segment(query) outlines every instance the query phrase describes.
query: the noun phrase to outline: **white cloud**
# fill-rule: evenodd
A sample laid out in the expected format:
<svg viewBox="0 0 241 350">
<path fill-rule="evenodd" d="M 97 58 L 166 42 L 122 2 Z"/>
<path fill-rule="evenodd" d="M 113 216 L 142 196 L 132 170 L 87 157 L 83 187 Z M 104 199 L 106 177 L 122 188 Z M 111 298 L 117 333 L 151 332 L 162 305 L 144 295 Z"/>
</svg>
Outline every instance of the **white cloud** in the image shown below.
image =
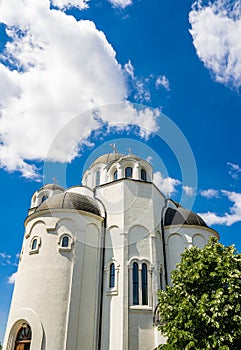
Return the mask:
<svg viewBox="0 0 241 350">
<path fill-rule="evenodd" d="M 146 161 L 150 163 L 151 164 L 153 160 L 153 157 L 152 156 L 148 156 L 146 159 Z"/>
<path fill-rule="evenodd" d="M 229 162 L 227 162 L 228 167 L 229 165 L 229 169 L 228 173 L 233 179 L 237 180 L 239 176 L 239 174 L 241 171 L 241 169 L 239 165 Z"/>
<path fill-rule="evenodd" d="M 115 7 L 117 7 L 124 8 L 132 4 L 133 3 L 132 0 L 107 0 Z"/>
<path fill-rule="evenodd" d="M 205 4 L 202 0 L 198 0 L 193 4 L 192 9 L 189 15 L 189 19 L 191 26 L 190 32 L 192 36 L 194 45 L 198 56 L 204 64 L 211 72 L 215 80 L 231 87 L 237 89 L 241 86 L 241 42 L 240 38 L 241 32 L 241 4 L 239 0 L 230 1 L 216 0 Z"/>
<path fill-rule="evenodd" d="M 11 257 L 12 259 L 11 255 L 10 255 L 5 252 L 0 252 L 0 265 L 5 266 L 5 265 L 9 265 L 13 264 L 11 262 Z"/>
<path fill-rule="evenodd" d="M 134 68 L 130 60 L 129 59 L 128 64 L 127 62 L 124 66 L 124 68 L 126 72 L 131 78 L 131 79 L 135 79 L 134 70 Z"/>
<path fill-rule="evenodd" d="M 158 76 L 155 82 L 155 85 L 156 89 L 159 89 L 160 86 L 164 87 L 167 91 L 170 91 L 170 85 L 169 81 L 165 75 L 161 75 L 159 76 Z"/>
<path fill-rule="evenodd" d="M 229 199 L 234 204 L 229 208 L 229 212 L 222 215 L 219 215 L 213 212 L 202 213 L 198 213 L 204 220 L 208 225 L 213 225 L 217 224 L 221 225 L 230 226 L 235 223 L 241 221 L 241 193 L 232 192 L 224 190 L 220 192 Z"/>
<path fill-rule="evenodd" d="M 103 33 L 97 29 L 92 21 L 84 20 L 77 21 L 74 17 L 67 15 L 59 10 L 49 10 L 50 0 L 1 0 L 0 5 L 0 22 L 5 23 L 10 39 L 5 49 L 6 64 L 0 64 L 0 90 L 5 92 L 0 96 L 0 167 L 4 168 L 9 171 L 19 170 L 23 176 L 30 178 L 37 177 L 38 170 L 30 161 L 48 159 L 48 151 L 55 137 L 60 130 L 65 127 L 65 135 L 59 142 L 50 159 L 56 161 L 66 161 L 67 156 L 69 161 L 77 155 L 78 149 L 69 154 L 70 147 L 103 122 L 114 123 L 118 120 L 124 123 L 137 123 L 141 127 L 156 128 L 156 113 L 147 109 L 141 113 L 137 113 L 129 102 L 124 107 L 120 119 L 110 113 L 101 115 L 102 121 L 95 118 L 92 114 L 82 112 L 101 106 L 118 102 L 126 103 L 128 93 L 126 78 L 124 72 L 116 59 L 116 54 Z M 72 119 L 81 113 L 81 125 L 76 129 L 66 127 Z M 55 0 L 60 6 L 68 3 L 77 6 L 74 1 Z M 124 115 L 124 111 L 129 111 L 132 116 Z M 78 0 L 78 4 L 84 3 Z"/>
<path fill-rule="evenodd" d="M 149 102 L 151 99 L 151 94 L 148 85 L 150 78 L 136 78 L 134 68 L 130 60 L 124 66 L 125 71 L 133 89 L 135 91 L 134 98 L 136 101 L 141 102 Z"/>
<path fill-rule="evenodd" d="M 89 0 L 51 0 L 51 2 L 52 4 L 60 9 L 67 9 L 73 7 L 75 7 L 81 10 L 84 9 L 88 8 L 88 4 Z"/>
<path fill-rule="evenodd" d="M 17 273 L 16 271 L 15 273 L 14 273 L 10 276 L 8 278 L 8 284 L 14 284 L 16 279 Z"/>
<path fill-rule="evenodd" d="M 185 185 L 187 186 L 183 186 L 183 190 L 186 196 L 191 197 L 195 194 L 195 189 L 193 187 L 189 186 Z"/>
<path fill-rule="evenodd" d="M 202 196 L 208 199 L 213 198 L 218 198 L 219 194 L 220 193 L 216 190 L 212 189 L 207 189 L 209 190 L 204 190 L 200 191 L 201 196 Z"/>
<path fill-rule="evenodd" d="M 153 174 L 153 181 L 154 183 L 159 189 L 163 194 L 170 196 L 176 192 L 176 186 L 180 185 L 181 183 L 179 180 L 169 177 L 164 178 L 160 172 L 161 171 L 158 171 Z"/>
</svg>

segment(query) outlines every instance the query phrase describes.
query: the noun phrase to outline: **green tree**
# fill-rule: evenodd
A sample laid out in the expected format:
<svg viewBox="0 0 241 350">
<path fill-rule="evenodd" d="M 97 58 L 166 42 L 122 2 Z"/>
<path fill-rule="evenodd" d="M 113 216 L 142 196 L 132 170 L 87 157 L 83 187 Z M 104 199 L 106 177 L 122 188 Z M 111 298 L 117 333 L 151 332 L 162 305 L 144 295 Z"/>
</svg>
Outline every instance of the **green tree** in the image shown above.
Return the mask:
<svg viewBox="0 0 241 350">
<path fill-rule="evenodd" d="M 0 350 L 2 350 L 2 346 L 0 342 Z"/>
<path fill-rule="evenodd" d="M 157 349 L 174 350 L 186 350 L 190 349 L 201 350 L 213 349 L 226 350 L 241 350 L 241 256 L 233 246 L 226 247 L 219 243 L 216 238 L 211 238 L 206 246 L 202 249 L 195 247 L 185 250 L 179 263 L 176 270 L 172 272 L 172 286 L 168 286 L 166 291 L 158 291 L 158 309 L 161 321 L 159 329 L 167 338 L 167 344 L 161 345 Z"/>
</svg>

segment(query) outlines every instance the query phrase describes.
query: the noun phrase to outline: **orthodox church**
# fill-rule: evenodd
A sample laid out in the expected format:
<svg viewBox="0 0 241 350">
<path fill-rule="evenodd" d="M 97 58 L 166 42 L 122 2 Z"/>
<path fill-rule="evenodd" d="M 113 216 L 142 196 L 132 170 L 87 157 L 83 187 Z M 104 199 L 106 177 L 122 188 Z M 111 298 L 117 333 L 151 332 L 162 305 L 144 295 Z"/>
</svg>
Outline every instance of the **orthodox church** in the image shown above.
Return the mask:
<svg viewBox="0 0 241 350">
<path fill-rule="evenodd" d="M 198 215 L 185 209 L 177 203 L 165 197 L 153 183 L 153 170 L 150 163 L 132 154 L 128 156 L 115 152 L 98 157 L 83 175 L 82 186 L 71 187 L 66 190 L 56 184 L 45 185 L 33 194 L 29 211 L 25 223 L 25 233 L 6 332 L 3 350 L 152 350 L 165 340 L 158 331 L 157 298 L 157 291 L 170 283 L 170 274 L 180 260 L 180 255 L 186 247 L 196 246 L 203 247 L 212 235 L 218 236 L 217 232 L 207 226 Z"/>
</svg>

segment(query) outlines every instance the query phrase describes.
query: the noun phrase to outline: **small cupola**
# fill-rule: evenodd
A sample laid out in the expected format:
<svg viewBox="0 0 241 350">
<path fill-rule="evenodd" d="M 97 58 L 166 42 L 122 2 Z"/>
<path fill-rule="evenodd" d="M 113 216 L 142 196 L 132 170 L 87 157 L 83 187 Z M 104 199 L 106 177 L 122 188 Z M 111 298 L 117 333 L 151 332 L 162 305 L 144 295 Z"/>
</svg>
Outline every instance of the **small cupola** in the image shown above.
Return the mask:
<svg viewBox="0 0 241 350">
<path fill-rule="evenodd" d="M 54 183 L 55 184 L 47 184 L 35 192 L 32 197 L 31 202 L 30 210 L 39 206 L 45 201 L 53 196 L 53 195 L 64 192 L 65 190 L 60 186 Z"/>
</svg>

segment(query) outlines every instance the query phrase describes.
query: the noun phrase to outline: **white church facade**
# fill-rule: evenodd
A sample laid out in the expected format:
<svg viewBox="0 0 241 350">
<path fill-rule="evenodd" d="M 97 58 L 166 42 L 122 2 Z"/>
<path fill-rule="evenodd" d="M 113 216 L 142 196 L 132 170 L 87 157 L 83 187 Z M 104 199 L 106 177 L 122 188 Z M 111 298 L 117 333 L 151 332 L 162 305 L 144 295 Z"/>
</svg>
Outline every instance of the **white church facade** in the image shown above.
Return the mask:
<svg viewBox="0 0 241 350">
<path fill-rule="evenodd" d="M 199 216 L 185 209 L 172 200 L 166 198 L 153 183 L 153 168 L 148 162 L 132 154 L 127 156 L 115 152 L 98 157 L 84 174 L 81 186 L 76 186 L 65 190 L 57 184 L 46 185 L 34 193 L 28 215 L 25 221 L 25 233 L 4 342 L 2 350 L 152 350 L 165 340 L 157 330 L 158 318 L 155 313 L 157 304 L 157 291 L 170 283 L 170 274 L 180 259 L 180 255 L 184 249 L 196 245 L 202 248 L 212 235 L 218 235 L 213 229 L 209 228 Z"/>
</svg>

